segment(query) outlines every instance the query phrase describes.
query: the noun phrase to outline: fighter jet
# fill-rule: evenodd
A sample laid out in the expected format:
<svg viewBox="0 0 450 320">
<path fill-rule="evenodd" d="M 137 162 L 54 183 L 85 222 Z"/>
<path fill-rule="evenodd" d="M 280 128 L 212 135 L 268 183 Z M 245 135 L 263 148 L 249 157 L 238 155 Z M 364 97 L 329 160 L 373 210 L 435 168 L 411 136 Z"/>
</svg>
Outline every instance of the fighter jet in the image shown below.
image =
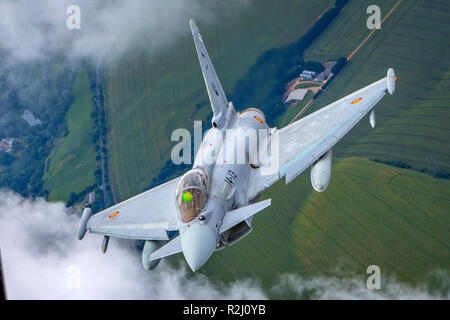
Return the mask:
<svg viewBox="0 0 450 320">
<path fill-rule="evenodd" d="M 249 108 L 238 112 L 227 98 L 218 78 L 199 31 L 194 21 L 190 19 L 190 26 L 213 113 L 212 126 L 205 135 L 196 154 L 192 169 L 181 176 L 106 209 L 94 215 L 89 206 L 84 209 L 78 231 L 78 239 L 82 239 L 87 231 L 104 236 L 103 249 L 105 253 L 110 237 L 145 240 L 142 256 L 142 264 L 146 270 L 154 269 L 162 258 L 182 252 L 188 265 L 194 272 L 204 265 L 214 252 L 229 246 L 242 238 L 252 230 L 252 217 L 271 205 L 271 199 L 258 201 L 258 195 L 284 176 L 286 185 L 310 166 L 312 188 L 319 192 L 325 191 L 330 181 L 332 161 L 332 147 L 368 113 L 371 126 L 375 127 L 375 116 L 374 107 L 387 92 L 394 94 L 396 77 L 393 69 L 389 68 L 385 77 L 281 129 L 269 127 L 262 111 L 256 108 Z M 257 148 L 250 146 L 252 136 Z M 247 131 L 259 134 L 246 136 Z M 236 138 L 243 137 L 240 142 L 236 143 Z"/>
</svg>

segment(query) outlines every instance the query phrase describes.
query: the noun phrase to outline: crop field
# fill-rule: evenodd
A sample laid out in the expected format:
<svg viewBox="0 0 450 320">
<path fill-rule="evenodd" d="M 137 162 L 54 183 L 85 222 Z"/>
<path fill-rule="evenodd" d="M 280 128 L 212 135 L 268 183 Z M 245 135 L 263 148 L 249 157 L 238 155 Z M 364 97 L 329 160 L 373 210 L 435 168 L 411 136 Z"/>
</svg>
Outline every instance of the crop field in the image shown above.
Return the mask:
<svg viewBox="0 0 450 320">
<path fill-rule="evenodd" d="M 353 57 L 326 89 L 314 102 L 308 112 L 312 112 L 345 95 L 385 76 L 388 67 L 394 67 L 399 78 L 395 95 L 384 98 L 377 106 L 377 127 L 371 130 L 368 119 L 364 119 L 334 149 L 335 160 L 331 182 L 326 192 L 316 193 L 312 189 L 308 170 L 286 187 L 283 179 L 261 195 L 261 199 L 272 198 L 272 205 L 253 219 L 253 232 L 230 248 L 217 252 L 200 271 L 212 279 L 230 282 L 240 279 L 256 278 L 268 290 L 282 274 L 293 273 L 301 275 L 335 275 L 337 267 L 363 276 L 368 265 L 379 265 L 382 271 L 408 283 L 422 282 L 431 272 L 440 269 L 448 270 L 450 265 L 450 219 L 448 215 L 450 180 L 433 178 L 429 173 L 450 173 L 449 119 L 450 79 L 448 1 L 403 0 L 386 21 Z M 187 23 L 185 34 L 169 46 L 133 51 L 117 64 L 110 64 L 106 77 L 106 99 L 109 125 L 108 146 L 112 182 L 119 200 L 137 193 L 150 182 L 170 156 L 170 134 L 174 128 L 193 128 L 193 120 L 204 119 L 210 114 L 210 108 Z M 197 22 L 227 94 L 263 52 L 298 39 L 331 2 L 287 1 L 283 4 L 261 1 L 215 25 Z M 305 59 L 323 62 L 349 55 L 370 32 L 366 27 L 366 9 L 372 2 L 351 0 L 327 29 L 305 53 Z M 286 124 L 302 107 L 300 103 L 291 107 L 276 119 L 277 124 Z M 368 159 L 405 163 L 419 170 L 409 170 L 372 161 Z M 380 0 L 382 17 L 393 7 L 397 0 Z M 180 261 L 182 254 L 168 260 Z"/>
<path fill-rule="evenodd" d="M 448 60 L 450 43 L 450 24 L 448 17 L 450 6 L 449 1 L 432 1 L 412 0 L 402 2 L 385 22 L 353 57 L 327 89 L 312 105 L 311 112 L 335 100 L 384 76 L 388 67 L 394 67 L 399 78 L 395 94 L 391 97 L 385 97 L 377 106 L 377 127 L 372 131 L 367 120 L 359 124 L 336 148 L 336 155 L 346 157 L 356 153 L 366 157 L 387 160 L 401 161 L 418 169 L 450 173 L 450 110 L 448 103 L 450 99 L 450 60 Z M 344 8 L 339 16 L 305 53 L 305 58 L 321 61 L 340 56 L 348 56 L 370 32 L 365 26 L 365 9 L 373 2 L 367 1 L 351 1 Z M 379 1 L 382 17 L 388 12 L 397 1 Z"/>
<path fill-rule="evenodd" d="M 133 50 L 117 63 L 109 63 L 106 78 L 106 102 L 108 115 L 109 133 L 107 138 L 111 175 L 111 182 L 119 199 L 123 199 L 141 191 L 159 171 L 162 166 L 170 157 L 171 147 L 175 144 L 170 141 L 171 132 L 177 128 L 193 129 L 193 120 L 205 120 L 211 112 L 207 95 L 194 47 L 188 23 L 188 15 L 185 20 L 179 22 L 185 26 L 185 31 L 177 40 L 164 46 L 153 41 L 148 49 Z M 293 0 L 278 2 L 266 0 L 250 2 L 240 10 L 231 9 L 226 2 L 219 2 L 215 4 L 223 19 L 217 19 L 213 22 L 201 23 L 202 19 L 194 14 L 206 45 L 225 90 L 228 94 L 238 79 L 243 75 L 262 53 L 271 48 L 283 45 L 296 40 L 309 29 L 317 17 L 329 7 L 333 1 L 321 1 Z M 204 122 L 204 126 L 210 126 L 210 122 Z M 244 106 L 235 106 L 238 110 Z"/>
<path fill-rule="evenodd" d="M 322 193 L 314 192 L 310 183 L 308 170 L 287 186 L 281 181 L 261 195 L 261 199 L 272 198 L 272 205 L 253 218 L 253 231 L 243 239 L 229 248 L 216 252 L 201 271 L 213 279 L 227 281 L 248 278 L 259 280 L 265 289 L 271 288 L 281 274 L 292 273 L 306 276 L 315 275 L 335 275 L 338 268 L 345 270 L 347 275 L 352 273 L 364 275 L 368 265 L 377 264 L 384 273 L 396 276 L 398 280 L 413 283 L 424 280 L 429 274 L 437 269 L 447 269 L 450 264 L 449 238 L 450 234 L 450 218 L 448 214 L 450 180 L 437 179 L 423 173 L 390 166 L 358 158 L 346 158 L 337 161 L 333 166 L 333 176 L 327 190 Z"/>
<path fill-rule="evenodd" d="M 394 66 L 399 77 L 395 95 L 385 97 L 377 106 L 377 127 L 372 130 L 366 118 L 336 147 L 332 178 L 329 188 L 323 193 L 315 193 L 311 186 L 308 170 L 286 187 L 282 180 L 261 195 L 261 199 L 272 198 L 272 205 L 253 220 L 254 231 L 231 249 L 220 251 L 204 268 L 208 276 L 225 281 L 253 278 L 261 282 L 265 289 L 271 288 L 278 276 L 287 273 L 296 273 L 302 275 L 336 275 L 338 269 L 364 276 L 367 265 L 378 264 L 382 271 L 402 281 L 414 284 L 423 281 L 435 270 L 448 270 L 450 263 L 450 220 L 448 215 L 450 183 L 448 179 L 438 179 L 427 174 L 373 162 L 366 158 L 404 162 L 429 173 L 430 157 L 441 171 L 449 172 L 449 114 L 448 103 L 450 99 L 448 47 L 449 28 L 446 16 L 448 5 L 445 1 L 403 1 L 386 22 L 355 55 L 322 95 L 314 103 L 311 112 L 384 76 L 388 66 Z M 365 26 L 365 11 L 370 1 L 351 1 L 321 37 L 306 52 L 305 59 L 324 61 L 348 55 L 370 33 Z M 383 1 L 379 4 L 384 15 L 397 1 Z M 283 116 L 293 111 L 289 108 Z"/>
<path fill-rule="evenodd" d="M 315 83 L 307 82 L 305 83 L 300 83 L 295 86 L 295 89 L 303 88 L 316 87 L 321 86 L 321 83 Z"/>
<path fill-rule="evenodd" d="M 79 193 L 95 182 L 94 172 L 96 168 L 96 154 L 93 143 L 90 138 L 90 133 L 93 122 L 91 118 L 91 113 L 93 109 L 87 73 L 84 69 L 79 71 L 74 83 L 74 92 L 75 100 L 68 110 L 66 118 L 69 133 L 58 142 L 47 160 L 47 166 L 45 177 L 45 184 L 50 193 L 49 200 L 56 201 L 56 200 L 67 201 L 71 192 Z"/>
</svg>

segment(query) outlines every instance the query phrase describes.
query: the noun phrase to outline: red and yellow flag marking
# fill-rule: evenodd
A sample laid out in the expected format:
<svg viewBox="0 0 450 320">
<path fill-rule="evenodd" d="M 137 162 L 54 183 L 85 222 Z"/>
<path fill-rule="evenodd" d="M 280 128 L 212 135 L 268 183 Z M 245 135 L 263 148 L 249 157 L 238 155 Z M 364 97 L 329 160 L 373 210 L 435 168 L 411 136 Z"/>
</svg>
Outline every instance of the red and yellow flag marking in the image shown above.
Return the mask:
<svg viewBox="0 0 450 320">
<path fill-rule="evenodd" d="M 356 99 L 351 102 L 351 104 L 354 104 L 362 100 L 362 98 L 360 97 Z"/>
<path fill-rule="evenodd" d="M 254 118 L 262 124 L 263 124 L 263 122 L 261 118 L 255 115 Z"/>
<path fill-rule="evenodd" d="M 119 211 L 117 211 L 113 213 L 108 216 L 108 218 L 112 218 L 119 214 Z"/>
</svg>

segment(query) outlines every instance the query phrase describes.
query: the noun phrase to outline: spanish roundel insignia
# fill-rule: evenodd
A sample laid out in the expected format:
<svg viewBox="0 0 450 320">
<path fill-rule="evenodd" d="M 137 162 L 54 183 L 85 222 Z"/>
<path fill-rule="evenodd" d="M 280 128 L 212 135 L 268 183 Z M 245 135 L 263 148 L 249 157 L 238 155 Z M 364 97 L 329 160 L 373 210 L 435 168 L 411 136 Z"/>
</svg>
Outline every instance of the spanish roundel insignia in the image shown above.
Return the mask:
<svg viewBox="0 0 450 320">
<path fill-rule="evenodd" d="M 261 118 L 255 115 L 254 118 L 262 124 L 263 124 L 263 122 Z"/>
<path fill-rule="evenodd" d="M 356 99 L 351 102 L 351 104 L 353 104 L 358 102 L 363 99 L 360 97 Z"/>
<path fill-rule="evenodd" d="M 108 216 L 108 218 L 112 218 L 119 214 L 119 211 L 117 211 L 113 213 Z"/>
</svg>

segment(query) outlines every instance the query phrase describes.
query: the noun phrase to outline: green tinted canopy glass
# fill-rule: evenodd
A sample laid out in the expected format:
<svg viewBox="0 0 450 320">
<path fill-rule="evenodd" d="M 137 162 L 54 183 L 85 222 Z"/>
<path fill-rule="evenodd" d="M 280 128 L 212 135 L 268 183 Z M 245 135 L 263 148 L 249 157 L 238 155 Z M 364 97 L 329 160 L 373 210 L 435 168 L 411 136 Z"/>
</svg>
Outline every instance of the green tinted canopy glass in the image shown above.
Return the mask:
<svg viewBox="0 0 450 320">
<path fill-rule="evenodd" d="M 182 196 L 183 200 L 186 202 L 188 202 L 192 200 L 192 193 L 188 191 L 187 191 L 183 193 Z"/>
</svg>

